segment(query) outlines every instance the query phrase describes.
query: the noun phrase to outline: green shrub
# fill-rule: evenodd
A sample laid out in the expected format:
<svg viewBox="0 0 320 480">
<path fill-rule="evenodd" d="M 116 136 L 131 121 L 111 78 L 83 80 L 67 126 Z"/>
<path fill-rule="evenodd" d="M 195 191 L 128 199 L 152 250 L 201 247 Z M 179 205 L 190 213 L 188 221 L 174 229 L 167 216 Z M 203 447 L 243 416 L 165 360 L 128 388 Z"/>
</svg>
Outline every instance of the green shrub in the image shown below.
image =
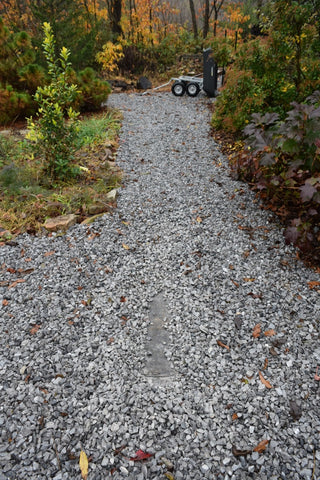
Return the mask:
<svg viewBox="0 0 320 480">
<path fill-rule="evenodd" d="M 111 91 L 109 83 L 98 78 L 96 72 L 92 68 L 88 67 L 81 71 L 80 71 L 76 78 L 77 78 L 77 83 L 80 89 L 80 93 L 78 93 L 76 103 L 78 103 L 80 107 L 81 111 L 97 111 L 101 109 L 102 103 L 106 101 Z"/>
<path fill-rule="evenodd" d="M 6 125 L 14 121 L 24 117 L 32 112 L 33 101 L 31 97 L 28 93 L 16 92 L 9 84 L 4 88 L 0 86 L 0 125 Z"/>
<path fill-rule="evenodd" d="M 260 110 L 264 99 L 262 90 L 249 72 L 241 71 L 230 69 L 227 75 L 226 84 L 216 102 L 214 112 L 212 119 L 212 125 L 218 129 L 222 128 L 234 132 L 243 129 L 248 119 L 252 113 Z"/>
<path fill-rule="evenodd" d="M 50 83 L 43 87 L 38 87 L 37 91 L 34 97 L 39 106 L 37 122 L 33 122 L 32 118 L 27 120 L 30 131 L 28 138 L 34 141 L 34 146 L 36 153 L 40 155 L 44 161 L 45 171 L 52 179 L 64 180 L 76 175 L 80 172 L 72 163 L 76 149 L 77 137 L 77 125 L 76 118 L 78 114 L 74 111 L 71 105 L 75 100 L 78 91 L 76 85 L 68 83 L 68 74 L 67 70 L 70 65 L 68 61 L 69 52 L 66 48 L 62 48 L 58 60 L 55 56 L 55 42 L 50 24 L 44 23 L 43 29 L 44 33 L 43 49 L 48 63 L 48 74 L 50 78 Z"/>
</svg>

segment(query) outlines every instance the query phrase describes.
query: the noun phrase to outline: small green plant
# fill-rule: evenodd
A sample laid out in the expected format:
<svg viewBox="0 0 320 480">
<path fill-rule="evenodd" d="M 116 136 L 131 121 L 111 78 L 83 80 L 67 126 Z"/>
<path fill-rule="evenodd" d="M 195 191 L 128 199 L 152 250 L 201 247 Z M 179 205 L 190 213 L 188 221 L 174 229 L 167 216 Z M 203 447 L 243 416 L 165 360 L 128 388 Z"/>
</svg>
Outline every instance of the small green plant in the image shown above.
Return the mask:
<svg viewBox="0 0 320 480">
<path fill-rule="evenodd" d="M 36 153 L 43 158 L 45 173 L 55 180 L 66 180 L 77 175 L 80 171 L 73 163 L 76 148 L 78 131 L 77 113 L 71 106 L 78 93 L 76 84 L 68 84 L 68 69 L 71 65 L 68 60 L 70 53 L 65 47 L 61 48 L 59 59 L 55 54 L 55 41 L 50 23 L 43 23 L 44 35 L 43 47 L 48 66 L 49 84 L 38 88 L 34 97 L 39 106 L 38 113 L 38 119 L 35 123 L 32 118 L 28 119 L 29 134 L 27 138 L 33 142 Z"/>
</svg>

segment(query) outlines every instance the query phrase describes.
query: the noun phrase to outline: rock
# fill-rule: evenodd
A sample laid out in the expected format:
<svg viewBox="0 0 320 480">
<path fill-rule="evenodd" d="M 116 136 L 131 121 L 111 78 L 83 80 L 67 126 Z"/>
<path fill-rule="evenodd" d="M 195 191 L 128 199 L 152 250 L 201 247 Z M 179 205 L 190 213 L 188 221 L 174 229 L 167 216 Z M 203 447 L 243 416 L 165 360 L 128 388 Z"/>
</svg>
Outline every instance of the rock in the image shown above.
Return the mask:
<svg viewBox="0 0 320 480">
<path fill-rule="evenodd" d="M 114 189 L 110 191 L 106 196 L 107 200 L 110 201 L 115 201 L 118 194 L 118 189 Z"/>
<path fill-rule="evenodd" d="M 61 230 L 65 231 L 73 225 L 77 223 L 77 219 L 78 219 L 77 215 L 71 214 L 69 214 L 47 219 L 44 225 L 44 228 L 49 231 L 54 232 Z"/>
<path fill-rule="evenodd" d="M 107 205 L 101 203 L 97 203 L 89 206 L 88 205 L 87 211 L 89 215 L 95 215 L 103 213 L 103 212 L 107 211 L 108 207 Z"/>
<path fill-rule="evenodd" d="M 146 77 L 142 76 L 142 78 L 141 76 L 137 82 L 137 88 L 143 90 L 151 89 L 152 88 L 152 84 L 150 80 Z"/>
<path fill-rule="evenodd" d="M 109 80 L 108 82 L 112 87 L 114 91 L 125 91 L 129 89 L 130 88 L 130 84 L 122 80 Z"/>
</svg>

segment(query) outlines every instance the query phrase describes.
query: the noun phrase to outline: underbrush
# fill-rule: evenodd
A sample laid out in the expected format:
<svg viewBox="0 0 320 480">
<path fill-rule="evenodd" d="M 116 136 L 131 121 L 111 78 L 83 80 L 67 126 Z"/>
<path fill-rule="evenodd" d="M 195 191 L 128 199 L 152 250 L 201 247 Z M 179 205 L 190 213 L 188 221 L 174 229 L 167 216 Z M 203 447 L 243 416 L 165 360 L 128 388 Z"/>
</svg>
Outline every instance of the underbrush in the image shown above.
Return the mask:
<svg viewBox="0 0 320 480">
<path fill-rule="evenodd" d="M 77 214 L 79 222 L 91 215 L 108 211 L 112 208 L 112 203 L 107 198 L 107 194 L 113 189 L 119 187 L 121 179 L 121 173 L 114 164 L 115 153 L 117 146 L 117 137 L 120 125 L 120 115 L 116 112 L 105 112 L 100 114 L 80 118 L 79 123 L 78 148 L 75 158 L 75 164 L 78 168 L 79 174 L 65 182 L 58 181 L 54 182 L 50 177 L 43 174 L 44 170 L 43 158 L 35 156 L 30 142 L 23 137 L 18 130 L 13 130 L 9 136 L 0 133 L 0 214 L 1 222 L 0 227 L 7 232 L 4 235 L 6 240 L 21 232 L 36 233 L 40 232 L 46 219 L 52 217 L 72 213 Z"/>
<path fill-rule="evenodd" d="M 251 186 L 264 201 L 265 208 L 271 210 L 277 214 L 285 225 L 285 241 L 299 247 L 302 257 L 314 266 L 320 267 L 320 106 L 320 92 L 315 92 L 312 96 L 308 97 L 305 103 L 300 103 L 293 102 L 284 120 L 282 122 L 276 113 L 252 114 L 251 121 L 244 130 L 245 140 L 238 143 L 238 148 L 229 149 L 229 158 L 232 170 L 236 178 L 247 181 Z"/>
</svg>

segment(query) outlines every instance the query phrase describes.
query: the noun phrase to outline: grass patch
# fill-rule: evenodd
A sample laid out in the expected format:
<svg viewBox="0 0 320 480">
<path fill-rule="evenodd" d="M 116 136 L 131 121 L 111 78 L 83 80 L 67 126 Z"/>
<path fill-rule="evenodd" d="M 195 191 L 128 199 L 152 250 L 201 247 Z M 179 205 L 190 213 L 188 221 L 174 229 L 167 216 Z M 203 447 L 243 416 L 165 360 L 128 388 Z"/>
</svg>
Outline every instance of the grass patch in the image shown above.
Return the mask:
<svg viewBox="0 0 320 480">
<path fill-rule="evenodd" d="M 107 195 L 111 190 L 120 186 L 121 178 L 121 173 L 115 165 L 114 161 L 117 148 L 117 141 L 121 118 L 119 113 L 113 110 L 102 113 L 81 118 L 78 150 L 76 155 L 75 162 L 80 168 L 81 174 L 66 183 L 54 183 L 43 175 L 43 167 L 41 159 L 34 156 L 30 144 L 24 137 L 19 130 L 0 134 L 0 233 L 2 229 L 8 231 L 7 238 L 24 232 L 33 233 L 38 233 L 42 230 L 44 222 L 48 218 L 71 213 L 77 213 L 79 222 L 92 215 L 109 211 L 112 207 L 112 203 L 107 199 Z"/>
</svg>

